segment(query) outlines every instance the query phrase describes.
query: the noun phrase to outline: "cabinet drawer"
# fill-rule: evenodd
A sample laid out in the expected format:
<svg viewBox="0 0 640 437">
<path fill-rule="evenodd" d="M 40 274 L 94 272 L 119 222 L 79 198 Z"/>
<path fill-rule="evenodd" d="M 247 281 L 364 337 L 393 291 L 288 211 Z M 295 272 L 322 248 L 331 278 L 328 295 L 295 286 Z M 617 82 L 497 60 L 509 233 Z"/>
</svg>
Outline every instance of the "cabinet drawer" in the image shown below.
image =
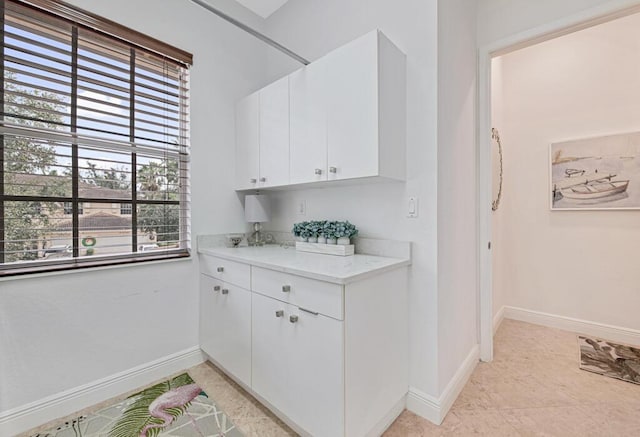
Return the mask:
<svg viewBox="0 0 640 437">
<path fill-rule="evenodd" d="M 205 274 L 228 283 L 233 284 L 246 289 L 250 289 L 250 267 L 249 265 L 212 256 L 208 255 L 201 255 L 201 271 Z"/>
<path fill-rule="evenodd" d="M 252 290 L 310 311 L 319 313 L 343 321 L 343 286 L 339 285 L 257 267 L 252 267 Z"/>
</svg>

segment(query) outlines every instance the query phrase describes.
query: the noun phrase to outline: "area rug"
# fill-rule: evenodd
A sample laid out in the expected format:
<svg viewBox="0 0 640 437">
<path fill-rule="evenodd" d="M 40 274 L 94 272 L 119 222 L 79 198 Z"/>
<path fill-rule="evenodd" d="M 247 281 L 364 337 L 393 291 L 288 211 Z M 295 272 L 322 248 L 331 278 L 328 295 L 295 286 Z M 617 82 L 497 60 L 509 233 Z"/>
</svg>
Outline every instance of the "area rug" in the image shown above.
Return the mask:
<svg viewBox="0 0 640 437">
<path fill-rule="evenodd" d="M 32 437 L 154 437 L 158 436 L 185 437 L 243 437 L 242 433 L 237 429 L 228 417 L 191 378 L 188 374 L 184 373 L 174 378 L 150 387 L 123 400 L 89 415 L 81 416 L 59 425 L 47 431 L 36 434 Z"/>
<path fill-rule="evenodd" d="M 638 384 L 640 384 L 640 349 L 607 341 L 579 336 L 578 340 L 581 362 L 580 369 L 604 375 L 610 377 Z"/>
</svg>

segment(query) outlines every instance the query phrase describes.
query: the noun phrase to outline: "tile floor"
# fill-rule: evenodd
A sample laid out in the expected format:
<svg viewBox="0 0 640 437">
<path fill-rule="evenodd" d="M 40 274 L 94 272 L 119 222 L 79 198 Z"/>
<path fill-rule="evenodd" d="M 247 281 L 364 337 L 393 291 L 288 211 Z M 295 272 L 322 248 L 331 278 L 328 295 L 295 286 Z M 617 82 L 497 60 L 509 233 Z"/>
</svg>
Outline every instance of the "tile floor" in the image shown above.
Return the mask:
<svg viewBox="0 0 640 437">
<path fill-rule="evenodd" d="M 544 436 L 575 437 L 640 436 L 640 386 L 579 370 L 576 334 L 568 332 L 505 319 L 495 337 L 494 345 L 495 355 L 493 363 L 480 363 L 441 426 L 437 426 L 407 411 L 400 416 L 385 433 L 385 437 L 450 436 Z M 248 394 L 211 364 L 205 363 L 188 370 L 190 374 L 231 418 L 247 437 L 291 436 L 296 434 Z"/>
<path fill-rule="evenodd" d="M 384 437 L 451 436 L 484 435 L 489 436 L 542 436 L 575 437 L 640 436 L 640 386 L 580 370 L 576 334 L 511 320 L 504 320 L 494 339 L 494 362 L 480 363 L 441 426 L 436 426 L 406 410 L 387 431 Z"/>
</svg>

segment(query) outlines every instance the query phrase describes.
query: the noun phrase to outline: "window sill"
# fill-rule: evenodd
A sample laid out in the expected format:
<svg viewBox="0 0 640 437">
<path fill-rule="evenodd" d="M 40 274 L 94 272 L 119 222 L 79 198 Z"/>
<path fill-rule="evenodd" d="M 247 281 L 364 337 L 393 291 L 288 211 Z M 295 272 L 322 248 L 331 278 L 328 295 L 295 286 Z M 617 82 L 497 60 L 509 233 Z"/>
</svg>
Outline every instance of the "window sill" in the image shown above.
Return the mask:
<svg viewBox="0 0 640 437">
<path fill-rule="evenodd" d="M 107 261 L 103 260 L 93 262 L 71 263 L 57 264 L 59 265 L 34 266 L 22 269 L 8 270 L 0 270 L 0 282 L 15 280 L 37 278 L 76 273 L 82 273 L 132 267 L 141 267 L 169 263 L 192 261 L 193 258 L 190 252 L 186 252 L 168 256 L 165 255 L 156 257 L 132 257 L 115 259 Z"/>
</svg>

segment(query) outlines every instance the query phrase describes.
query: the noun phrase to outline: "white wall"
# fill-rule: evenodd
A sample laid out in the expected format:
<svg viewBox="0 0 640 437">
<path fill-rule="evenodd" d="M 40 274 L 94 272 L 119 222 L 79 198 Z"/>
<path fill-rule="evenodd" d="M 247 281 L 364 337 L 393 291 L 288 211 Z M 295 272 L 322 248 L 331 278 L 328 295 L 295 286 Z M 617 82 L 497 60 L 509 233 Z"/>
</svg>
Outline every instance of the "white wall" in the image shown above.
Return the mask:
<svg viewBox="0 0 640 437">
<path fill-rule="evenodd" d="M 498 212 L 501 224 L 494 229 L 503 242 L 497 249 L 495 262 L 503 266 L 496 283 L 508 305 L 632 329 L 640 329 L 637 310 L 640 306 L 640 275 L 635 254 L 640 243 L 639 211 L 549 211 L 549 144 L 565 140 L 640 130 L 640 15 L 635 15 L 565 36 L 506 55 L 499 62 L 500 79 L 494 81 L 494 98 L 500 99 L 501 113 L 494 113 L 494 125 L 500 129 L 505 149 L 505 188 L 503 206 Z"/>
<path fill-rule="evenodd" d="M 565 22 L 569 17 L 577 23 L 600 15 L 609 13 L 613 10 L 627 7 L 640 3 L 636 0 L 538 0 L 534 1 L 528 0 L 478 0 L 478 45 L 482 47 L 523 32 L 543 26 L 548 26 L 559 21 Z"/>
<path fill-rule="evenodd" d="M 438 4 L 438 205 L 437 213 L 438 227 L 438 318 L 439 344 L 438 351 L 440 392 L 442 392 L 477 343 L 477 272 L 476 175 L 475 130 L 476 114 L 476 0 L 440 0 Z"/>
<path fill-rule="evenodd" d="M 103 378 L 198 345 L 197 256 L 191 260 L 5 280 L 0 283 L 0 413 L 77 386 Z M 189 2 L 166 0 L 110 0 L 72 0 L 75 4 L 193 53 L 194 61 L 191 77 L 192 211 L 192 234 L 244 231 L 241 203 L 233 190 L 233 176 L 229 171 L 234 161 L 234 102 L 264 83 L 265 51 L 261 43 Z M 260 21 L 233 2 L 220 0 L 220 6 L 232 8 L 233 13 L 254 24 Z"/>
<path fill-rule="evenodd" d="M 438 395 L 437 356 L 437 195 L 437 128 L 436 123 L 437 101 L 437 5 L 435 0 L 408 0 L 400 2 L 355 0 L 348 1 L 336 0 L 315 1 L 311 0 L 292 0 L 266 20 L 266 29 L 268 34 L 304 57 L 313 60 L 342 45 L 376 28 L 380 28 L 407 56 L 407 149 L 408 179 L 406 184 L 392 183 L 321 189 L 310 189 L 291 192 L 280 192 L 274 195 L 276 213 L 269 227 L 274 230 L 290 230 L 293 223 L 300 220 L 328 218 L 348 219 L 358 226 L 363 236 L 413 241 L 413 264 L 410 282 L 411 368 L 411 385 L 429 394 Z M 406 198 L 411 195 L 420 197 L 420 218 L 406 219 Z M 307 215 L 303 217 L 296 215 L 296 206 L 299 199 L 307 200 Z M 277 67 L 272 65 L 270 76 L 282 75 L 290 71 L 285 69 L 276 73 Z"/>
</svg>

